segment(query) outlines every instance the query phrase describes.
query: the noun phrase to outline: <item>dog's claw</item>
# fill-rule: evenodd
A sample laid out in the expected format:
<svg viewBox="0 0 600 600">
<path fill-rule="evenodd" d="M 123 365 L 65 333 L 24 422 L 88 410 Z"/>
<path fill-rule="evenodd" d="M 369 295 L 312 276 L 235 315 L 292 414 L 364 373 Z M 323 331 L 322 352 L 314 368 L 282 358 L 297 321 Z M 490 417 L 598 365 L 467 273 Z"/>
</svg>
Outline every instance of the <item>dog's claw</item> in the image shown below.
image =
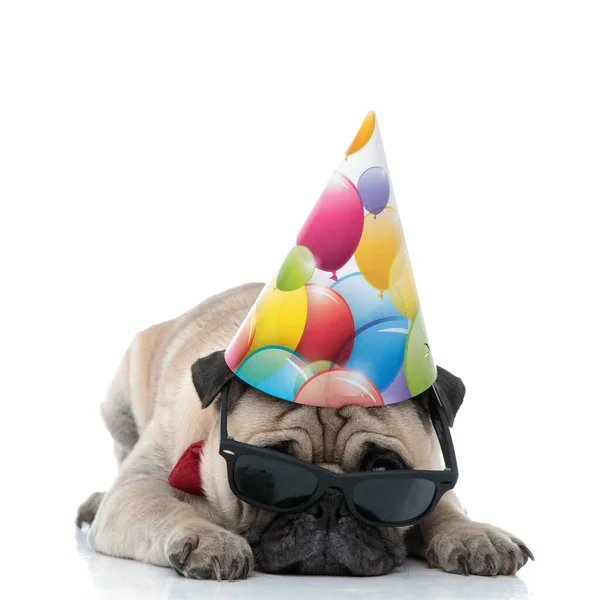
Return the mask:
<svg viewBox="0 0 600 600">
<path fill-rule="evenodd" d="M 221 571 L 221 566 L 219 561 L 215 558 L 214 557 L 211 561 L 213 572 L 215 577 L 217 581 L 221 581 L 222 580 Z"/>
<path fill-rule="evenodd" d="M 485 562 L 490 574 L 491 575 L 495 575 L 498 571 L 498 567 L 492 556 L 488 555 L 485 558 Z"/>
<path fill-rule="evenodd" d="M 526 555 L 527 557 L 533 561 L 535 561 L 535 559 L 532 553 L 528 547 L 524 544 L 519 544 L 519 548 L 521 549 L 522 553 Z"/>
<path fill-rule="evenodd" d="M 184 570 L 186 561 L 189 557 L 195 546 L 191 542 L 187 542 L 182 548 L 181 552 L 177 553 L 173 553 L 168 557 L 171 565 L 179 575 L 185 576 Z"/>
<path fill-rule="evenodd" d="M 184 565 L 191 552 L 194 546 L 190 543 L 186 543 L 184 547 L 179 558 L 180 561 L 182 565 Z"/>
<path fill-rule="evenodd" d="M 468 576 L 469 574 L 469 568 L 467 560 L 465 556 L 460 556 L 457 561 L 463 575 Z"/>
</svg>

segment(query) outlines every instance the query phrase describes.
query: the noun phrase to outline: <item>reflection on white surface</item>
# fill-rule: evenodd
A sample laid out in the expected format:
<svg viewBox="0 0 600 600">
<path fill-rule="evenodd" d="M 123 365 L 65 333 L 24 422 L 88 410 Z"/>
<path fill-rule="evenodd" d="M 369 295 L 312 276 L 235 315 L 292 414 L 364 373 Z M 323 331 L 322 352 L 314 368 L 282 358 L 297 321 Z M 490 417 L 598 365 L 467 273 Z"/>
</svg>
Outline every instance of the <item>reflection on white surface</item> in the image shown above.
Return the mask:
<svg viewBox="0 0 600 600">
<path fill-rule="evenodd" d="M 87 565 L 90 577 L 99 599 L 148 600 L 215 598 L 222 600 L 235 599 L 256 600 L 287 600 L 304 599 L 311 595 L 315 598 L 336 596 L 343 600 L 366 599 L 426 599 L 433 598 L 442 600 L 459 598 L 517 600 L 531 598 L 527 586 L 519 577 L 498 577 L 494 578 L 452 575 L 429 569 L 425 564 L 418 561 L 409 561 L 405 569 L 390 575 L 373 578 L 273 576 L 255 573 L 246 581 L 230 582 L 197 581 L 180 577 L 171 569 L 155 567 L 132 561 L 113 558 L 95 553 L 88 545 L 85 532 L 77 532 L 76 537 L 77 551 Z"/>
</svg>

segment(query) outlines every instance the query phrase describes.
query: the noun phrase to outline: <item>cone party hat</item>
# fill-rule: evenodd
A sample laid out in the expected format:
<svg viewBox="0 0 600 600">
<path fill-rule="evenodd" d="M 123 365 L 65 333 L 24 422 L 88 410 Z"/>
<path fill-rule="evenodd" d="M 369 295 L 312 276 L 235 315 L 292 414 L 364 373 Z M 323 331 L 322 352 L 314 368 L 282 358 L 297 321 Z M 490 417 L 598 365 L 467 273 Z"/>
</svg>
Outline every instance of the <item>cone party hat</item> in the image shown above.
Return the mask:
<svg viewBox="0 0 600 600">
<path fill-rule="evenodd" d="M 431 354 L 402 227 L 389 176 L 378 124 L 374 113 L 370 112 L 296 238 L 296 244 L 288 253 L 275 277 L 266 285 L 224 354 L 228 367 L 242 380 L 261 391 L 284 400 L 316 406 L 338 408 L 345 405 L 380 406 L 407 400 L 427 390 L 436 380 L 436 367 Z"/>
</svg>

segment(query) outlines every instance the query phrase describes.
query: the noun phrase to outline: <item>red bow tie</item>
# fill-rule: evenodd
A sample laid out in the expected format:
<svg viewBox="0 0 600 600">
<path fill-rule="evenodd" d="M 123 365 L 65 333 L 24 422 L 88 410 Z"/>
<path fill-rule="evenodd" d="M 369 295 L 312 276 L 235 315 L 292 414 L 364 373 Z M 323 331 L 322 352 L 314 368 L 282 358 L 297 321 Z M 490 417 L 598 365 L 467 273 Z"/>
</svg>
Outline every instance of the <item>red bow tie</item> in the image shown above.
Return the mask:
<svg viewBox="0 0 600 600">
<path fill-rule="evenodd" d="M 204 496 L 204 492 L 202 488 L 200 469 L 201 454 L 205 441 L 202 440 L 194 443 L 186 449 L 172 470 L 168 479 L 168 483 L 173 487 L 186 493 L 199 496 Z"/>
</svg>

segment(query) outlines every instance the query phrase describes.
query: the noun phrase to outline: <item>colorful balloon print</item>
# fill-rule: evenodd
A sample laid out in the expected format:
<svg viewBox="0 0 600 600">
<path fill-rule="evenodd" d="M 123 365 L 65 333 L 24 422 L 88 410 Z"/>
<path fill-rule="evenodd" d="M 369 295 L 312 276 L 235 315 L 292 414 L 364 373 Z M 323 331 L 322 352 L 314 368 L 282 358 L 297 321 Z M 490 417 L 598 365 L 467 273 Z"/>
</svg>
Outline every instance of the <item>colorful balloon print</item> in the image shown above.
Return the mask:
<svg viewBox="0 0 600 600">
<path fill-rule="evenodd" d="M 390 183 L 387 174 L 383 168 L 375 166 L 366 170 L 360 177 L 358 181 L 357 188 L 364 208 L 370 213 L 376 217 L 387 206 L 390 195 Z"/>
<path fill-rule="evenodd" d="M 407 384 L 404 368 L 403 366 L 394 380 L 386 390 L 384 390 L 382 394 L 385 404 L 391 404 L 405 400 L 410 399 L 412 396 Z"/>
<path fill-rule="evenodd" d="M 407 385 L 413 397 L 421 393 L 430 387 L 435 380 L 437 375 L 437 369 L 430 351 L 427 335 L 424 322 L 421 311 L 419 310 L 411 326 L 407 341 L 405 366 L 404 364 Z"/>
<path fill-rule="evenodd" d="M 307 317 L 302 337 L 296 350 L 309 364 L 316 361 L 334 361 L 338 364 L 343 366 L 349 358 L 352 349 L 355 326 L 351 311 L 342 297 L 333 289 L 320 285 L 310 284 L 306 286 L 307 300 Z M 340 353 L 340 348 L 344 349 Z"/>
<path fill-rule="evenodd" d="M 235 369 L 243 360 L 246 356 L 253 342 L 256 329 L 256 311 L 254 307 L 248 315 L 238 330 L 225 352 L 225 360 L 231 369 Z"/>
<path fill-rule="evenodd" d="M 315 269 L 315 259 L 312 253 L 307 247 L 299 245 L 292 249 L 286 258 L 278 273 L 276 285 L 277 289 L 281 291 L 293 291 L 308 283 L 312 277 Z"/>
<path fill-rule="evenodd" d="M 296 383 L 299 377 L 303 377 L 306 382 L 314 373 L 300 356 L 288 349 L 274 346 L 262 348 L 251 354 L 244 360 L 237 371 L 237 376 L 246 381 L 251 381 L 255 385 L 259 385 L 262 392 L 290 401 L 294 400 L 296 389 Z"/>
<path fill-rule="evenodd" d="M 302 372 L 298 374 L 295 385 L 295 394 L 306 381 L 315 374 L 328 370 L 332 369 L 341 368 L 333 362 L 324 360 L 322 361 L 316 361 L 308 365 Z"/>
<path fill-rule="evenodd" d="M 291 350 L 295 350 L 303 334 L 307 316 L 308 301 L 306 288 L 304 286 L 292 292 L 284 292 L 277 290 L 273 282 L 266 286 L 257 302 L 255 332 L 248 354 L 267 346 L 279 346 Z"/>
<path fill-rule="evenodd" d="M 408 332 L 408 323 L 405 317 L 400 316 L 381 320 L 366 326 L 356 332 L 350 357 L 345 366 L 350 369 L 360 372 L 367 376 L 380 391 L 384 391 L 395 379 L 403 364 Z"/>
<path fill-rule="evenodd" d="M 389 278 L 390 282 L 390 295 L 394 304 L 402 314 L 413 320 L 419 307 L 419 302 L 411 264 L 406 247 L 399 252 L 392 265 Z"/>
<path fill-rule="evenodd" d="M 371 110 L 365 118 L 359 130 L 354 139 L 346 151 L 345 159 L 347 160 L 348 156 L 352 155 L 362 149 L 370 140 L 375 129 L 376 122 L 375 113 Z"/>
<path fill-rule="evenodd" d="M 307 247 L 314 256 L 317 268 L 324 271 L 332 272 L 332 279 L 337 280 L 336 271 L 346 264 L 355 251 L 360 240 L 363 230 L 364 212 L 358 192 L 353 183 L 346 176 L 335 173 L 313 209 L 297 237 L 297 244 Z"/>
<path fill-rule="evenodd" d="M 389 288 L 390 280 L 390 270 L 395 258 L 400 250 L 404 245 L 404 238 L 401 224 L 396 210 L 391 207 L 387 207 L 376 217 L 370 214 L 365 216 L 363 233 L 355 253 L 355 260 L 363 276 L 373 287 L 381 292 L 380 297 L 383 297 L 383 292 Z"/>
<path fill-rule="evenodd" d="M 300 404 L 333 408 L 338 408 L 348 405 L 356 405 L 368 407 L 383 406 L 384 400 L 374 384 L 364 374 L 346 369 L 334 369 L 318 373 L 306 382 L 298 391 L 293 401 Z"/>
<path fill-rule="evenodd" d="M 354 327 L 357 332 L 366 325 L 380 319 L 398 317 L 402 316 L 388 295 L 381 298 L 378 293 L 365 279 L 360 273 L 354 273 L 341 278 L 331 285 L 331 289 L 338 293 L 345 301 L 351 310 L 354 321 Z"/>
</svg>

